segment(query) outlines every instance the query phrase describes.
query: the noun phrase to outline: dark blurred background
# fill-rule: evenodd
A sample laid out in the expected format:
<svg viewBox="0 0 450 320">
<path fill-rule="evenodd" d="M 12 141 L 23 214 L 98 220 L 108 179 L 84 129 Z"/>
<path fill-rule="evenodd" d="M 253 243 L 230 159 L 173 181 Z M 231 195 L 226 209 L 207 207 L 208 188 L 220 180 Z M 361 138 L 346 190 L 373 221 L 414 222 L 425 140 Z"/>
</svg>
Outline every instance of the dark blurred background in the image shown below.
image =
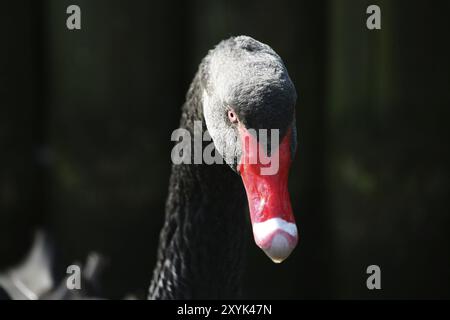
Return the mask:
<svg viewBox="0 0 450 320">
<path fill-rule="evenodd" d="M 244 285 L 244 298 L 450 298 L 450 235 L 448 153 L 450 90 L 448 2 L 323 0 L 319 1 L 170 1 L 66 0 L 25 1 L 4 1 L 0 18 L 0 270 L 19 262 L 30 247 L 35 226 L 47 226 L 59 248 L 58 269 L 63 274 L 67 265 L 84 259 L 88 252 L 95 249 L 108 257 L 110 263 L 103 280 L 108 298 L 119 298 L 128 292 L 143 295 L 148 287 L 155 261 L 158 234 L 161 227 L 170 170 L 171 133 L 177 126 L 184 95 L 202 57 L 219 41 L 233 35 L 246 34 L 268 44 L 283 58 L 299 94 L 297 121 L 299 132 L 299 150 L 290 177 L 291 196 L 301 235 L 301 244 L 286 262 L 276 266 L 248 238 L 249 256 Z M 82 14 L 82 30 L 70 32 L 66 27 L 66 8 L 71 4 L 80 5 Z M 369 31 L 366 27 L 366 7 L 375 3 L 381 7 L 382 30 Z M 382 291 L 366 289 L 366 267 L 372 264 L 381 266 Z"/>
</svg>

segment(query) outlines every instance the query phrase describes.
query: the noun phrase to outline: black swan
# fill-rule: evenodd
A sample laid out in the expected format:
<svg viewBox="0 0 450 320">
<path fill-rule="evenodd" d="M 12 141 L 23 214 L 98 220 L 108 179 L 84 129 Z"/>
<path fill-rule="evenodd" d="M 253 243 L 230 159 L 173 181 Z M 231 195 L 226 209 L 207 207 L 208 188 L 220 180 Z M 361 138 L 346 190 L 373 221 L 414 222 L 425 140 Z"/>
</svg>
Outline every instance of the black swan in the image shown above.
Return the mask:
<svg viewBox="0 0 450 320">
<path fill-rule="evenodd" d="M 235 298 L 239 296 L 241 275 L 245 257 L 243 244 L 248 231 L 245 213 L 248 207 L 255 241 L 274 262 L 280 262 L 287 258 L 297 243 L 298 236 L 287 187 L 289 169 L 296 147 L 295 105 L 297 96 L 295 88 L 281 59 L 269 46 L 246 36 L 238 36 L 222 41 L 203 59 L 189 89 L 182 110 L 180 126 L 194 137 L 199 129 L 202 135 L 207 131 L 217 154 L 225 163 L 173 164 L 166 207 L 165 222 L 161 232 L 156 264 L 148 293 L 148 299 L 206 299 Z M 277 158 L 277 172 L 266 175 L 260 173 L 268 163 L 245 161 L 255 156 L 260 148 L 264 148 L 266 159 Z M 278 135 L 269 130 L 268 141 L 274 136 L 279 146 L 274 148 L 269 144 L 263 144 L 259 129 L 278 129 Z M 211 142 L 203 141 L 203 148 Z M 193 153 L 188 156 L 195 161 Z"/>
</svg>

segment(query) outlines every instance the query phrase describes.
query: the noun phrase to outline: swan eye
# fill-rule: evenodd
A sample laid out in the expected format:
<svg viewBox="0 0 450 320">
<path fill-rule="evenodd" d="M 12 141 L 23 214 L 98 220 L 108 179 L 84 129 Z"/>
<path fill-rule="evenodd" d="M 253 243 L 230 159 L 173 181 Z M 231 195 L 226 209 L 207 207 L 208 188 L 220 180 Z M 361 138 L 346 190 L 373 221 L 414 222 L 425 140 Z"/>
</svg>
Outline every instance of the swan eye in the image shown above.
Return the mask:
<svg viewBox="0 0 450 320">
<path fill-rule="evenodd" d="M 237 116 L 235 112 L 231 110 L 228 110 L 227 114 L 229 119 L 231 123 L 236 123 L 238 121 Z"/>
</svg>

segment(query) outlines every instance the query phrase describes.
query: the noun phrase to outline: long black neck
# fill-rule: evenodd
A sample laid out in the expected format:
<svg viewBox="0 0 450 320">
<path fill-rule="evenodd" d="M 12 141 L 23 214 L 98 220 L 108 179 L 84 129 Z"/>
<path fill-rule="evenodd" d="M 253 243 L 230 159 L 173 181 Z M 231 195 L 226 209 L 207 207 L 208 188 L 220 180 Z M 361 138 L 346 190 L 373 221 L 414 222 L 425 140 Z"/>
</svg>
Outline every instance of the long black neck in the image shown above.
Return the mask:
<svg viewBox="0 0 450 320">
<path fill-rule="evenodd" d="M 239 286 L 243 265 L 243 247 L 245 234 L 247 229 L 245 214 L 245 194 L 241 179 L 227 164 L 208 165 L 204 164 L 182 164 L 173 166 L 169 186 L 169 193 L 166 205 L 166 218 L 160 237 L 157 261 L 149 291 L 149 299 L 205 299 L 236 298 L 239 294 Z M 202 121 L 205 130 L 201 100 L 201 89 L 198 76 L 196 76 L 188 92 L 186 102 L 183 107 L 180 127 L 189 130 L 193 138 L 194 121 Z"/>
</svg>

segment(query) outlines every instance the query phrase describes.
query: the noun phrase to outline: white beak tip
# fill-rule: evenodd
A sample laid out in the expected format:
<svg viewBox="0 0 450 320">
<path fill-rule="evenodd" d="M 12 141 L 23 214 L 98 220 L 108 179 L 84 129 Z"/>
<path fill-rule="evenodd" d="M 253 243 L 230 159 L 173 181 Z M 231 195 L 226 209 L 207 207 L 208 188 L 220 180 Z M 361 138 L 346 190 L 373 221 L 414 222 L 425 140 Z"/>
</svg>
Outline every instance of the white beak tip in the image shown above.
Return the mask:
<svg viewBox="0 0 450 320">
<path fill-rule="evenodd" d="M 285 235 L 281 234 L 276 234 L 272 239 L 270 246 L 266 248 L 262 248 L 266 255 L 275 263 L 280 263 L 284 261 L 291 253 L 295 247 L 295 243 L 294 246 L 291 241 L 289 241 Z"/>
<path fill-rule="evenodd" d="M 298 241 L 298 234 L 296 225 L 292 222 L 288 222 L 280 218 L 273 218 L 262 222 L 253 224 L 253 231 L 256 244 L 260 247 L 273 262 L 280 263 L 288 257 L 296 246 Z"/>
</svg>

